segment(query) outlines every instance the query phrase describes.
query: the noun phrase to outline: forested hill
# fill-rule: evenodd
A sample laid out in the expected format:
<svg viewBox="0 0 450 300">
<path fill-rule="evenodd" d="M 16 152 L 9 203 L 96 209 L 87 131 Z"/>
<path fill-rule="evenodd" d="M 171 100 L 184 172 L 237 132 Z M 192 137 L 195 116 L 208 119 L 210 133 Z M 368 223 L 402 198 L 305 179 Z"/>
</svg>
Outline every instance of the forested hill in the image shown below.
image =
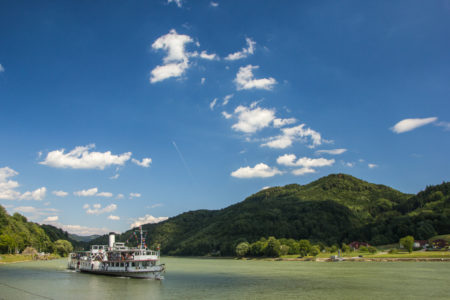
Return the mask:
<svg viewBox="0 0 450 300">
<path fill-rule="evenodd" d="M 147 224 L 142 227 L 147 230 L 149 244 L 161 244 L 162 253 L 178 255 L 202 255 L 210 253 L 219 253 L 223 255 L 232 255 L 237 243 L 243 241 L 253 242 L 263 237 L 273 236 L 280 238 L 306 239 L 331 245 L 354 240 L 367 241 L 375 245 L 397 242 L 399 238 L 409 234 L 421 239 L 425 239 L 436 234 L 445 234 L 450 232 L 449 214 L 450 210 L 450 182 L 428 188 L 417 195 L 405 194 L 386 186 L 369 183 L 345 174 L 332 174 L 306 185 L 289 184 L 283 187 L 275 187 L 262 190 L 239 203 L 220 210 L 202 210 L 186 212 L 158 224 Z M 131 230 L 119 235 L 117 240 L 136 242 Z M 107 237 L 103 236 L 90 243 L 107 243 Z"/>
<path fill-rule="evenodd" d="M 60 229 L 50 225 L 41 225 L 28 221 L 26 217 L 18 213 L 14 213 L 11 217 L 4 208 L 4 207 L 0 205 L 0 253 L 9 253 L 22 252 L 26 247 L 30 246 L 41 252 L 55 252 L 55 247 L 54 243 L 58 240 L 68 240 L 75 248 L 82 249 L 88 245 L 74 240 L 69 237 L 68 233 Z"/>
</svg>

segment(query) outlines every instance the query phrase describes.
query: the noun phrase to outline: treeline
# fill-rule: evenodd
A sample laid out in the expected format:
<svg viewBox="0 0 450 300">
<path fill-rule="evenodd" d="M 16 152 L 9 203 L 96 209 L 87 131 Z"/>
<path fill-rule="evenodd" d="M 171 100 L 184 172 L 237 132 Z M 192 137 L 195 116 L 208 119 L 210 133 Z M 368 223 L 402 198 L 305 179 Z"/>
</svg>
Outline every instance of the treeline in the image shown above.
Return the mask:
<svg viewBox="0 0 450 300">
<path fill-rule="evenodd" d="M 315 257 L 320 253 L 335 253 L 339 250 L 346 254 L 353 251 L 351 247 L 343 242 L 341 246 L 335 245 L 328 246 L 323 243 L 312 244 L 309 240 L 304 239 L 297 241 L 293 239 L 277 239 L 273 237 L 268 238 L 263 238 L 253 243 L 241 242 L 236 246 L 235 251 L 236 256 L 241 257 L 247 256 L 252 257 L 278 257 L 288 255 L 298 255 L 301 257 L 311 256 Z M 378 252 L 376 248 L 372 246 L 366 247 L 361 245 L 360 252 L 366 252 L 373 253 Z"/>
<path fill-rule="evenodd" d="M 6 211 L 3 206 L 0 205 L 0 253 L 9 254 L 21 253 L 25 248 L 30 247 L 35 248 L 38 252 L 57 253 L 60 255 L 64 255 L 73 250 L 72 243 L 55 235 L 53 240 L 47 235 L 45 230 L 39 225 L 32 222 L 28 222 L 27 218 L 19 213 L 14 213 L 11 217 Z"/>
</svg>

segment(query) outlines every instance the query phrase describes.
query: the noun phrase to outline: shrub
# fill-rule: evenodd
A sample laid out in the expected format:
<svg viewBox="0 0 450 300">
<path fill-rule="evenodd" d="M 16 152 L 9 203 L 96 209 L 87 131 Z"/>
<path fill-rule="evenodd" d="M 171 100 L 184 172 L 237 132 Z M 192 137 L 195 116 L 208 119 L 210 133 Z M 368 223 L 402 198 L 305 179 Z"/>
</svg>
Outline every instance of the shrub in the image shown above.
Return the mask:
<svg viewBox="0 0 450 300">
<path fill-rule="evenodd" d="M 377 249 L 375 247 L 371 246 L 369 246 L 368 249 L 369 252 L 373 254 L 377 252 Z"/>
</svg>

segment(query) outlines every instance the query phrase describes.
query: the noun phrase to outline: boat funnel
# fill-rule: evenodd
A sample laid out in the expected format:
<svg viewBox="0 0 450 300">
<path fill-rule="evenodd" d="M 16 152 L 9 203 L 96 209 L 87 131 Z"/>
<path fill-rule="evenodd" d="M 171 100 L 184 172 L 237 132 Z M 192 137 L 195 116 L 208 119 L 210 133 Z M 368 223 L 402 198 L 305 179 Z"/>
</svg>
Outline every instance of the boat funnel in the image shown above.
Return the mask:
<svg viewBox="0 0 450 300">
<path fill-rule="evenodd" d="M 115 241 L 115 234 L 114 232 L 110 232 L 109 235 L 109 247 L 112 248 L 114 247 Z"/>
</svg>

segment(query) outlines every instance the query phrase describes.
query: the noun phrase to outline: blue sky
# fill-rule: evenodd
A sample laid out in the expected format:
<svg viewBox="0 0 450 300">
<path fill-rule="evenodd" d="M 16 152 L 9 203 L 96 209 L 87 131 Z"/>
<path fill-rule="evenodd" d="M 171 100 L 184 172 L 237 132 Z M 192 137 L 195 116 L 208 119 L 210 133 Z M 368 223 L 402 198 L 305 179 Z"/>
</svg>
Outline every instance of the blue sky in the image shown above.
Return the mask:
<svg viewBox="0 0 450 300">
<path fill-rule="evenodd" d="M 449 181 L 450 84 L 450 1 L 206 1 L 156 1 L 1 1 L 0 8 L 0 202 L 11 213 L 18 211 L 36 222 L 53 224 L 71 232 L 81 234 L 103 233 L 111 230 L 120 232 L 142 222 L 157 222 L 186 211 L 198 209 L 219 209 L 238 202 L 265 187 L 295 183 L 304 184 L 331 173 L 346 173 L 371 182 L 389 185 L 404 192 L 415 193 L 429 185 Z"/>
</svg>

